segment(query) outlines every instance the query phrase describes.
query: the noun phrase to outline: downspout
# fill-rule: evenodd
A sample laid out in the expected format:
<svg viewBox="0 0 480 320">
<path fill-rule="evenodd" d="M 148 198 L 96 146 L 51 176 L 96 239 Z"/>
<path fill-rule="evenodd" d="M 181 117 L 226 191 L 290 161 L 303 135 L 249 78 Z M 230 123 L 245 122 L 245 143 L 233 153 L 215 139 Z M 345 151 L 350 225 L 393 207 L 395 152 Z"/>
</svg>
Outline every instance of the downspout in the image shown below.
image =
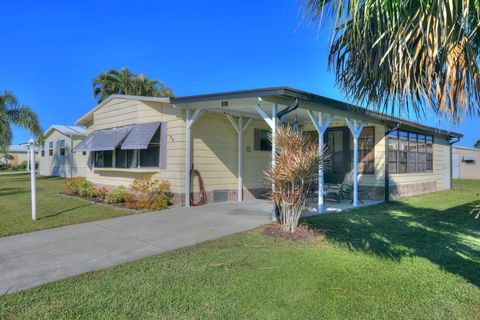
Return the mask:
<svg viewBox="0 0 480 320">
<path fill-rule="evenodd" d="M 452 149 L 452 145 L 460 141 L 462 139 L 458 137 L 455 139 L 457 140 L 451 141 L 451 138 L 449 138 L 450 152 L 450 189 L 453 189 L 453 160 Z"/>
<path fill-rule="evenodd" d="M 279 112 L 278 111 L 277 117 L 281 124 L 282 122 L 283 124 L 283 120 L 282 118 L 289 113 L 295 110 L 299 107 L 298 99 L 295 99 L 292 105 L 291 105 Z"/>
<path fill-rule="evenodd" d="M 385 144 L 385 183 L 384 190 L 385 198 L 385 202 L 389 202 L 390 200 L 390 189 L 389 168 L 389 134 L 394 131 L 398 129 L 400 127 L 400 123 L 396 123 L 394 127 L 391 129 L 387 129 L 386 127 L 385 134 L 385 138 L 384 136 Z"/>
</svg>

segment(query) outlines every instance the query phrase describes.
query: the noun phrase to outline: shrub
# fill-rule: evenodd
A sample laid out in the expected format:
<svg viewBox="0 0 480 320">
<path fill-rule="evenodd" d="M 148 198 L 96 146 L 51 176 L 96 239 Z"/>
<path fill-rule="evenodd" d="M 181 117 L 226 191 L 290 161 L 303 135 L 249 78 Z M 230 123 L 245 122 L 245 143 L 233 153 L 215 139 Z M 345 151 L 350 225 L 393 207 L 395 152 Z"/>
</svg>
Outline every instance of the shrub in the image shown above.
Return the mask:
<svg viewBox="0 0 480 320">
<path fill-rule="evenodd" d="M 127 190 L 125 186 L 119 186 L 119 187 L 113 190 L 105 196 L 105 202 L 109 203 L 110 204 L 114 204 L 123 203 L 125 200 L 125 195 L 127 192 Z"/>
<path fill-rule="evenodd" d="M 95 188 L 92 182 L 89 181 L 85 179 L 86 180 L 83 180 L 79 187 L 79 195 L 82 197 L 94 197 L 95 195 Z"/>
<path fill-rule="evenodd" d="M 70 194 L 77 195 L 79 195 L 80 185 L 87 180 L 83 177 L 72 177 L 74 178 L 69 178 L 65 179 L 66 188 L 66 192 Z"/>
<path fill-rule="evenodd" d="M 275 133 L 275 137 L 277 152 L 275 165 L 270 167 L 267 172 L 267 176 L 271 182 L 275 185 L 275 191 L 272 192 L 270 197 L 273 203 L 277 206 L 279 214 L 279 219 L 283 230 L 294 233 L 298 225 L 298 221 L 305 206 L 307 195 L 317 174 L 321 158 L 320 158 L 317 144 L 313 143 L 308 137 L 301 132 L 297 132 L 288 126 L 279 128 Z M 325 155 L 325 151 L 321 154 Z"/>
<path fill-rule="evenodd" d="M 108 189 L 105 187 L 98 187 L 100 188 L 95 188 L 93 192 L 93 197 L 99 199 L 104 200 L 106 196 L 108 193 Z"/>
<path fill-rule="evenodd" d="M 135 201 L 133 202 L 133 206 L 139 209 L 156 210 L 163 209 L 167 207 L 171 204 L 171 200 L 173 196 L 170 189 L 170 183 L 166 181 L 151 180 L 153 179 L 149 176 L 146 176 L 135 179 L 131 186 L 131 190 L 135 195 Z"/>
<path fill-rule="evenodd" d="M 19 164 L 18 164 L 16 168 L 18 169 L 16 170 L 20 170 L 23 171 L 27 169 L 27 161 L 23 161 Z"/>
</svg>

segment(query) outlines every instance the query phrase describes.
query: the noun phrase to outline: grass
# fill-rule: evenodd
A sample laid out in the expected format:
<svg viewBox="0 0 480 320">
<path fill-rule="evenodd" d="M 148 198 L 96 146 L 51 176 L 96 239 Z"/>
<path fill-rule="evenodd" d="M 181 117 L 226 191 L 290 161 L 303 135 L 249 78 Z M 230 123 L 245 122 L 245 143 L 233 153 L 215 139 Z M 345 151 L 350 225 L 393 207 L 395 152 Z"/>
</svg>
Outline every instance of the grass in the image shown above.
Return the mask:
<svg viewBox="0 0 480 320">
<path fill-rule="evenodd" d="M 133 212 L 129 210 L 125 210 L 92 203 L 84 200 L 65 196 L 58 194 L 65 190 L 63 179 L 51 177 L 37 177 L 37 221 L 31 220 L 31 212 L 30 175 L 26 174 L 16 174 L 14 175 L 0 175 L 0 237 L 16 234 L 47 229 L 72 224 L 115 217 L 132 214 Z"/>
<path fill-rule="evenodd" d="M 480 319 L 480 220 L 469 213 L 473 207 L 480 204 L 480 182 L 458 181 L 454 190 L 409 198 L 393 203 L 306 219 L 304 223 L 323 232 L 325 236 L 303 242 L 293 242 L 264 236 L 261 228 L 137 261 L 55 282 L 0 298 L 0 318 L 8 319 L 70 318 L 135 319 L 202 319 L 229 319 L 236 318 L 261 319 Z"/>
</svg>

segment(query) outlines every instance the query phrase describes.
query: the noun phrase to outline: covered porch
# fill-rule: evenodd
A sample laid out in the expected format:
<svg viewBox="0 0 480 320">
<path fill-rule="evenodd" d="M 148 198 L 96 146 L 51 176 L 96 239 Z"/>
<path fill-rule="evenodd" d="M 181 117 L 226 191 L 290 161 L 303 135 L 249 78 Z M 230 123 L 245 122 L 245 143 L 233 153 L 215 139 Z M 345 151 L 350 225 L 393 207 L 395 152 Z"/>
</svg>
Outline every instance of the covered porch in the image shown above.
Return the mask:
<svg viewBox="0 0 480 320">
<path fill-rule="evenodd" d="M 350 208 L 380 202 L 367 200 L 359 184 L 359 174 L 376 176 L 378 170 L 374 161 L 375 127 L 384 125 L 381 121 L 368 115 L 366 110 L 344 103 L 284 87 L 276 88 L 262 89 L 176 98 L 172 99 L 173 106 L 185 110 L 185 206 L 190 206 L 192 179 L 190 173 L 192 162 L 192 129 L 202 116 L 208 113 L 226 117 L 236 135 L 236 201 L 245 201 L 245 174 L 250 168 L 245 166 L 246 152 L 250 152 L 250 147 L 245 145 L 245 131 L 255 121 L 261 121 L 266 124 L 269 132 L 275 132 L 278 126 L 285 124 L 293 125 L 310 136 L 319 144 L 319 151 L 323 153 L 328 148 L 331 157 L 327 164 L 320 166 L 315 183 L 316 187 L 309 200 L 308 211 L 317 213 L 336 212 Z M 273 134 L 272 146 L 267 145 L 268 137 L 263 129 L 253 137 L 264 150 L 270 150 L 270 161 L 275 165 L 275 138 Z M 345 199 L 328 199 L 329 187 L 346 183 L 351 184 L 351 190 Z M 263 175 L 263 171 L 257 170 L 256 175 Z M 272 218 L 276 217 L 272 209 Z M 351 180 L 345 181 L 348 175 Z"/>
</svg>

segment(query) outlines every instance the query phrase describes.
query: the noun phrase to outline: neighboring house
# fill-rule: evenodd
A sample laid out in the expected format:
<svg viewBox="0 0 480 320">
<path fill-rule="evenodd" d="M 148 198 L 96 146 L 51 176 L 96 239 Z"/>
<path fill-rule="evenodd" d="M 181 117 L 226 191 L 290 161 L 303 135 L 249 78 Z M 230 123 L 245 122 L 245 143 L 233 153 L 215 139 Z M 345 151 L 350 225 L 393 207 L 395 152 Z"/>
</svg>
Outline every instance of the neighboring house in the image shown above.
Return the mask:
<svg viewBox="0 0 480 320">
<path fill-rule="evenodd" d="M 190 193 L 196 201 L 201 190 L 205 192 L 207 202 L 250 199 L 265 196 L 269 189 L 264 172 L 272 161 L 272 148 L 268 139 L 269 133 L 280 121 L 297 124 L 314 138 L 318 139 L 317 127 L 322 133 L 322 123 L 328 127 L 323 137 L 332 154 L 331 164 L 325 171 L 325 183 L 339 183 L 353 167 L 354 141 L 350 128 L 358 133 L 363 121 L 364 126 L 358 138 L 360 198 L 383 199 L 392 199 L 407 195 L 432 192 L 451 188 L 451 140 L 462 138 L 459 134 L 384 115 L 338 101 L 313 94 L 285 87 L 270 88 L 174 98 L 163 98 L 111 95 L 75 123 L 86 127 L 88 135 L 76 148 L 76 152 L 89 152 L 90 158 L 86 178 L 96 184 L 109 186 L 128 185 L 137 177 L 147 175 L 170 181 L 177 204 L 190 204 Z M 197 169 L 201 179 L 196 174 L 190 176 L 191 168 Z M 322 116 L 331 116 L 333 120 L 329 122 Z M 199 189 L 202 180 L 204 190 Z"/>
<path fill-rule="evenodd" d="M 85 176 L 88 158 L 87 153 L 73 153 L 72 150 L 76 145 L 82 141 L 85 136 L 85 129 L 79 126 L 57 125 L 52 125 L 44 134 L 44 142 L 40 145 L 39 156 L 39 171 L 40 175 L 49 176 L 71 177 L 76 176 Z"/>
<path fill-rule="evenodd" d="M 453 170 L 452 175 L 454 179 L 480 179 L 480 149 L 457 146 L 452 148 L 453 157 L 452 162 L 453 166 Z"/>
<path fill-rule="evenodd" d="M 16 166 L 20 164 L 25 161 L 26 162 L 28 162 L 29 158 L 28 157 L 28 147 L 25 143 L 21 145 L 10 145 L 8 149 L 6 154 L 1 154 L 0 157 L 0 164 L 5 165 Z"/>
</svg>

